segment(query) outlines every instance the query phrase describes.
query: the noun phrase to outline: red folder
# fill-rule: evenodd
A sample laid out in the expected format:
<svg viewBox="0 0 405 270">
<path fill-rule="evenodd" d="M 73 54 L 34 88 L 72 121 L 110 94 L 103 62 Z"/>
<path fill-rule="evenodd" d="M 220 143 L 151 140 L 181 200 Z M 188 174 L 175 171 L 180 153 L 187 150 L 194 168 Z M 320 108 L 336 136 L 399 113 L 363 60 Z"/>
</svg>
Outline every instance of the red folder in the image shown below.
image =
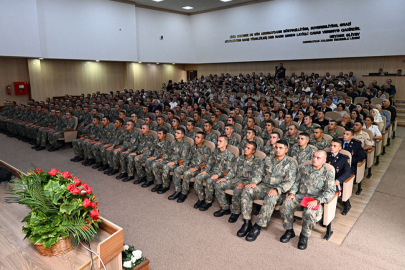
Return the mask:
<svg viewBox="0 0 405 270">
<path fill-rule="evenodd" d="M 300 204 L 302 205 L 300 206 L 307 207 L 307 204 L 311 201 L 315 200 L 314 198 L 308 197 L 305 196 L 302 200 Z M 312 209 L 317 210 L 318 210 L 320 205 L 321 204 L 318 204 Z"/>
</svg>

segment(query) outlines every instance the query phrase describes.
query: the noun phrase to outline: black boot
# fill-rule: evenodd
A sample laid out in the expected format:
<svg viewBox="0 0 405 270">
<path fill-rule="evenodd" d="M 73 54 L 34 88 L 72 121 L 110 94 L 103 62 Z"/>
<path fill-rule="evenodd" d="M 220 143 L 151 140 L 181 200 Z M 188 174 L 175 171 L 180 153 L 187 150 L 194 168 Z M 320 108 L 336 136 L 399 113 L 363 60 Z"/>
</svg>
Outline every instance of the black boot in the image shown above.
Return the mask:
<svg viewBox="0 0 405 270">
<path fill-rule="evenodd" d="M 83 165 L 87 164 L 88 160 L 89 159 L 84 159 L 83 163 L 82 161 L 82 165 Z"/>
<path fill-rule="evenodd" d="M 39 147 L 40 145 L 37 144 L 33 146 L 32 145 L 31 149 L 34 149 Z"/>
<path fill-rule="evenodd" d="M 41 146 L 37 148 L 36 147 L 36 151 L 41 151 L 46 149 L 45 146 Z"/>
<path fill-rule="evenodd" d="M 83 157 L 79 157 L 78 155 L 77 159 L 73 160 L 75 162 L 79 162 L 84 160 L 84 158 Z"/>
<path fill-rule="evenodd" d="M 205 202 L 203 200 L 199 200 L 194 204 L 194 208 L 196 209 L 200 208 L 200 206 Z"/>
<path fill-rule="evenodd" d="M 165 188 L 163 186 L 156 192 L 159 194 L 163 194 L 167 192 L 170 188 L 170 186 L 169 186 Z"/>
<path fill-rule="evenodd" d="M 241 214 L 231 214 L 231 215 L 228 220 L 229 223 L 235 223 L 238 219 L 240 215 Z"/>
<path fill-rule="evenodd" d="M 90 166 L 96 163 L 94 159 L 88 159 L 88 162 L 84 165 L 86 166 Z"/>
<path fill-rule="evenodd" d="M 301 233 L 299 237 L 298 248 L 298 249 L 303 250 L 305 250 L 307 247 L 308 241 L 308 237 L 305 236 Z"/>
<path fill-rule="evenodd" d="M 157 185 L 153 188 L 150 190 L 153 192 L 157 192 L 159 190 L 161 190 L 159 189 L 163 186 L 160 184 Z"/>
<path fill-rule="evenodd" d="M 134 179 L 136 177 L 132 176 L 128 176 L 121 181 L 123 182 L 128 182 Z"/>
<path fill-rule="evenodd" d="M 177 198 L 177 203 L 182 203 L 187 199 L 187 195 L 181 194 L 180 195 L 178 199 Z"/>
<path fill-rule="evenodd" d="M 176 192 L 172 194 L 172 195 L 167 198 L 170 200 L 174 200 L 178 198 L 181 194 L 181 192 L 180 191 L 176 191 Z"/>
<path fill-rule="evenodd" d="M 141 185 L 142 188 L 146 188 L 152 185 L 153 185 L 154 182 L 152 181 L 147 181 Z"/>
<path fill-rule="evenodd" d="M 142 177 L 140 178 L 139 178 L 132 183 L 134 184 L 139 184 L 146 181 L 146 177 Z"/>
<path fill-rule="evenodd" d="M 291 230 L 286 230 L 286 231 L 282 236 L 280 239 L 280 242 L 284 243 L 288 243 L 290 240 L 290 239 L 295 237 L 295 233 L 293 229 L 289 229 Z"/>
<path fill-rule="evenodd" d="M 246 238 L 247 241 L 252 242 L 256 240 L 256 239 L 260 234 L 261 228 L 258 224 L 254 224 L 252 228 L 247 235 Z"/>
<path fill-rule="evenodd" d="M 93 167 L 92 165 L 92 169 L 97 169 L 101 167 L 102 165 L 102 163 L 101 162 L 97 162 Z"/>
<path fill-rule="evenodd" d="M 213 213 L 215 214 L 212 214 L 216 217 L 221 217 L 225 215 L 230 215 L 231 213 L 230 209 L 221 209 L 219 210 Z"/>
<path fill-rule="evenodd" d="M 127 174 L 128 173 L 121 173 L 115 178 L 117 179 L 121 179 L 126 178 Z"/>
<path fill-rule="evenodd" d="M 239 237 L 245 237 L 251 229 L 252 228 L 252 224 L 250 220 L 248 220 L 244 219 L 244 223 L 240 229 L 238 230 L 237 235 Z"/>
<path fill-rule="evenodd" d="M 351 208 L 351 205 L 349 200 L 348 199 L 345 203 L 344 201 L 344 211 L 343 209 L 342 215 L 345 215 L 343 216 L 347 215 Z"/>
<path fill-rule="evenodd" d="M 206 201 L 200 206 L 199 210 L 202 211 L 207 211 L 212 205 L 212 203 L 207 203 Z"/>
<path fill-rule="evenodd" d="M 79 158 L 79 156 L 75 156 L 71 159 L 69 160 L 72 161 L 72 162 Z"/>
<path fill-rule="evenodd" d="M 118 173 L 119 172 L 118 168 L 117 170 L 113 169 L 106 175 L 112 176 Z"/>
<path fill-rule="evenodd" d="M 97 170 L 100 171 L 105 171 L 109 168 L 108 164 L 104 165 L 104 164 Z"/>
</svg>

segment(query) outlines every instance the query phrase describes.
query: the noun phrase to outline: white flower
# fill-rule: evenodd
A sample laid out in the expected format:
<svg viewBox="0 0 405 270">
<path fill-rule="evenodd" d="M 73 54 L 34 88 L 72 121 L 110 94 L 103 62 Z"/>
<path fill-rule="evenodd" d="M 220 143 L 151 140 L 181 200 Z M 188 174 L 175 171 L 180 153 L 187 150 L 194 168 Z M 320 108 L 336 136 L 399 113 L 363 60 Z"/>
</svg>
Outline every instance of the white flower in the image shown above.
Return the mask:
<svg viewBox="0 0 405 270">
<path fill-rule="evenodd" d="M 131 268 L 132 266 L 132 262 L 130 261 L 126 261 L 123 263 L 123 267 L 127 268 Z"/>
<path fill-rule="evenodd" d="M 134 258 L 135 257 L 137 261 L 139 259 L 142 258 L 142 251 L 138 250 L 136 250 L 132 252 Z"/>
<path fill-rule="evenodd" d="M 131 258 L 132 263 L 135 263 L 137 259 L 133 256 Z"/>
<path fill-rule="evenodd" d="M 129 246 L 128 245 L 124 245 L 124 251 L 128 250 L 129 248 Z"/>
</svg>

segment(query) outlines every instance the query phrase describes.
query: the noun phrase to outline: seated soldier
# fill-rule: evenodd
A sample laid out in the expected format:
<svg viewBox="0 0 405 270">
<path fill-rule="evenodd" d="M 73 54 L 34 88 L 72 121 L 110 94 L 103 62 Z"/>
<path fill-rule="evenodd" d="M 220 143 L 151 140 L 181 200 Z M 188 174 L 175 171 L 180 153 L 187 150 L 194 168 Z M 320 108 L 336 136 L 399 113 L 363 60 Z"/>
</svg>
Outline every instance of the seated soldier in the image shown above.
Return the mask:
<svg viewBox="0 0 405 270">
<path fill-rule="evenodd" d="M 88 153 L 87 149 L 93 145 L 93 141 L 96 137 L 100 135 L 101 129 L 101 125 L 99 125 L 99 120 L 101 119 L 97 116 L 96 116 L 92 118 L 92 123 L 87 131 L 90 132 L 86 135 L 82 135 L 81 138 L 74 140 L 72 143 L 75 156 L 71 161 L 80 160 L 85 160 L 87 161 L 83 164 L 88 166 L 89 159 L 86 153 Z"/>
<path fill-rule="evenodd" d="M 187 199 L 188 190 L 189 192 L 190 179 L 195 176 L 201 172 L 201 165 L 207 164 L 211 153 L 211 149 L 204 144 L 205 133 L 201 132 L 197 132 L 195 136 L 195 143 L 190 149 L 189 155 L 185 158 L 184 162 L 177 167 L 174 171 L 173 181 L 175 188 L 175 193 L 171 195 L 168 199 L 171 200 L 178 199 L 177 202 L 182 203 Z M 183 176 L 183 179 L 180 177 Z"/>
<path fill-rule="evenodd" d="M 213 131 L 212 133 L 212 123 L 209 121 L 205 122 L 204 124 L 205 140 L 213 142 L 215 144 L 217 144 L 218 138 L 217 133 L 216 135 Z"/>
<path fill-rule="evenodd" d="M 107 135 L 108 138 L 106 142 L 100 145 L 93 146 L 92 148 L 93 154 L 95 157 L 96 161 L 100 159 L 103 164 L 104 165 L 97 170 L 101 171 L 104 171 L 104 174 L 106 174 L 112 170 L 114 168 L 110 168 L 108 163 L 107 154 L 107 149 L 111 149 L 116 147 L 122 143 L 121 139 L 125 130 L 125 128 L 123 128 L 123 121 L 122 119 L 119 119 L 115 120 L 114 128 L 108 136 Z"/>
<path fill-rule="evenodd" d="M 263 140 L 265 146 L 270 138 L 271 133 L 273 132 L 274 126 L 273 122 L 272 121 L 263 122 L 265 123 L 264 129 L 262 129 L 262 131 L 259 136 L 259 138 L 260 136 Z"/>
<path fill-rule="evenodd" d="M 266 155 L 267 156 L 273 156 L 275 152 L 275 148 L 276 144 L 280 139 L 280 137 L 279 133 L 275 132 L 272 132 L 270 136 L 270 138 L 267 144 L 264 148 L 263 151 Z"/>
<path fill-rule="evenodd" d="M 257 150 L 261 150 L 261 143 L 256 137 L 256 130 L 252 129 L 248 129 L 250 130 L 247 130 L 246 136 L 241 142 L 239 145 L 239 149 L 241 154 L 243 153 L 247 143 L 250 142 L 255 142 L 256 144 L 255 151 Z"/>
<path fill-rule="evenodd" d="M 289 155 L 296 160 L 297 160 L 298 166 L 300 166 L 306 161 L 311 160 L 312 157 L 315 151 L 314 147 L 309 146 L 309 134 L 305 132 L 301 132 L 303 133 L 299 134 L 298 143 L 295 145 L 293 145 Z"/>
<path fill-rule="evenodd" d="M 175 140 L 172 141 L 168 150 L 162 158 L 156 160 L 152 165 L 153 171 L 157 184 L 151 191 L 159 194 L 163 194 L 170 189 L 170 179 L 169 181 L 170 172 L 172 171 L 185 160 L 189 153 L 190 145 L 187 141 L 184 140 L 185 130 L 182 128 L 177 128 L 175 135 Z"/>
<path fill-rule="evenodd" d="M 360 120 L 356 120 L 353 127 L 354 135 L 354 139 L 355 139 L 361 142 L 362 146 L 366 151 L 370 149 L 372 149 L 373 145 L 372 144 L 372 140 L 367 132 L 363 131 L 363 124 Z"/>
<path fill-rule="evenodd" d="M 135 128 L 141 128 L 142 126 L 143 125 L 139 122 L 141 121 L 138 121 L 139 119 L 136 113 L 132 113 L 131 116 L 131 121 L 134 122 Z"/>
<path fill-rule="evenodd" d="M 255 125 L 255 121 L 253 117 L 248 117 L 247 120 L 245 127 L 242 129 L 241 136 L 243 138 L 245 137 L 247 132 L 249 129 L 253 129 L 256 130 L 254 126 Z M 256 132 L 257 134 L 257 131 Z"/>
<path fill-rule="evenodd" d="M 285 140 L 280 140 L 275 143 L 275 157 L 271 157 L 267 156 L 263 162 L 263 175 L 259 181 L 252 181 L 250 184 L 246 185 L 242 193 L 242 215 L 245 221 L 241 228 L 237 234 L 240 238 L 246 236 L 246 241 L 255 241 L 262 227 L 266 227 L 271 217 L 276 205 L 280 204 L 286 199 L 286 193 L 290 190 L 296 179 L 296 175 L 298 168 L 295 160 L 287 156 L 288 150 L 288 144 Z M 252 228 L 251 217 L 253 202 L 255 200 L 264 200 L 263 206 L 257 216 L 255 225 Z"/>
<path fill-rule="evenodd" d="M 228 123 L 225 127 L 225 134 L 228 138 L 228 144 L 233 146 L 238 147 L 239 143 L 239 141 L 234 134 L 234 126 L 229 124 Z"/>
<path fill-rule="evenodd" d="M 186 112 L 182 111 L 179 116 L 180 120 L 179 121 L 181 126 L 182 124 L 185 128 L 187 125 L 187 121 L 189 121 L 185 118 L 187 118 Z"/>
<path fill-rule="evenodd" d="M 196 134 L 196 132 L 194 128 L 195 126 L 195 122 L 192 120 L 188 120 L 187 123 L 186 128 L 186 132 L 185 136 L 187 136 L 189 138 L 194 139 Z"/>
<path fill-rule="evenodd" d="M 323 137 L 323 129 L 320 127 L 316 127 L 313 131 L 313 138 L 311 138 L 309 143 L 314 146 L 317 147 L 318 150 L 322 150 L 330 147 L 330 143 L 326 140 Z"/>
<path fill-rule="evenodd" d="M 64 132 L 67 130 L 71 130 L 74 128 L 75 122 L 72 118 L 72 114 L 68 112 L 67 112 L 65 116 L 66 117 L 63 127 L 59 130 L 55 130 L 56 132 L 52 134 L 53 133 L 49 133 L 48 136 L 49 141 L 51 145 L 51 148 L 47 150 L 50 152 L 51 152 L 59 150 L 59 148 L 61 145 L 61 144 L 58 140 L 59 138 L 63 138 L 64 136 Z"/>
<path fill-rule="evenodd" d="M 271 116 L 270 112 L 266 112 L 264 113 L 264 117 L 263 121 L 261 121 L 260 125 L 259 125 L 263 132 L 264 129 L 265 131 L 266 126 L 269 121 L 271 121 Z"/>
<path fill-rule="evenodd" d="M 298 130 L 296 126 L 292 124 L 288 126 L 288 130 L 287 134 L 283 137 L 284 140 L 288 142 L 289 146 L 289 152 L 291 152 L 292 146 L 298 143 Z"/>
<path fill-rule="evenodd" d="M 163 116 L 160 116 L 156 117 L 157 126 L 153 126 L 152 125 L 151 130 L 158 132 L 158 130 L 162 128 L 165 129 L 166 129 L 166 133 L 168 132 L 168 128 L 167 127 L 164 123 L 164 118 Z"/>
<path fill-rule="evenodd" d="M 212 125 L 211 123 L 212 129 L 219 131 L 222 134 L 223 131 L 221 126 L 218 122 L 217 120 L 217 116 L 214 114 L 212 114 L 211 117 L 211 121 Z"/>
<path fill-rule="evenodd" d="M 342 135 L 336 131 L 337 126 L 338 126 L 336 121 L 335 120 L 331 120 L 328 125 L 328 128 L 326 132 L 324 133 L 333 137 L 333 139 L 339 139 Z"/>
<path fill-rule="evenodd" d="M 109 116 L 104 116 L 102 120 L 102 125 L 101 130 L 98 137 L 97 137 L 95 142 L 91 145 L 87 145 L 87 151 L 91 152 L 92 153 L 87 155 L 94 159 L 95 159 L 96 163 L 92 168 L 94 169 L 98 169 L 102 170 L 103 165 L 101 157 L 99 153 L 99 149 L 104 145 L 107 144 L 110 139 L 113 135 L 114 129 L 114 127 L 110 126 L 110 120 Z"/>
<path fill-rule="evenodd" d="M 324 112 L 320 111 L 317 114 L 317 119 L 313 122 L 316 124 L 321 125 L 319 126 L 323 129 L 322 130 L 329 124 L 329 121 L 325 119 L 325 115 Z"/>
<path fill-rule="evenodd" d="M 194 115 L 193 118 L 195 123 L 195 127 L 197 127 L 203 129 L 204 125 L 204 122 L 201 121 L 201 113 L 197 111 L 193 113 L 195 114 Z"/>
<path fill-rule="evenodd" d="M 336 192 L 341 192 L 343 187 L 343 183 L 346 179 L 350 177 L 351 171 L 349 161 L 349 157 L 338 152 L 342 149 L 342 141 L 338 139 L 333 139 L 330 146 L 330 152 L 327 153 L 327 158 L 326 162 L 332 165 L 335 169 L 335 176 Z M 345 204 L 345 208 L 341 215 L 347 215 L 351 207 L 349 200 L 347 200 Z"/>
<path fill-rule="evenodd" d="M 167 113 L 167 119 L 164 121 L 167 123 L 172 124 L 172 120 L 174 119 L 174 112 L 173 110 L 169 110 Z"/>
<path fill-rule="evenodd" d="M 230 213 L 229 206 L 229 202 L 227 201 L 225 191 L 229 189 L 233 190 L 232 205 L 232 213 L 227 222 L 234 223 L 239 219 L 241 211 L 241 198 L 242 192 L 246 185 L 252 182 L 259 182 L 261 179 L 263 171 L 263 163 L 258 157 L 254 155 L 256 151 L 256 142 L 247 142 L 243 155 L 241 155 L 237 158 L 228 174 L 216 181 L 215 187 L 215 191 L 218 201 L 218 203 L 221 208 L 220 210 L 214 213 L 214 216 L 219 217 Z"/>
<path fill-rule="evenodd" d="M 234 132 L 240 135 L 241 135 L 241 130 L 240 130 L 237 128 L 235 128 L 235 124 L 236 122 L 235 118 L 231 117 L 229 117 L 226 124 L 228 125 L 232 125 L 234 128 L 233 127 Z"/>
<path fill-rule="evenodd" d="M 176 117 L 174 118 L 173 118 L 171 122 L 171 126 L 168 132 L 169 133 L 175 136 L 177 129 L 178 131 L 179 125 L 180 123 L 178 118 Z"/>
<path fill-rule="evenodd" d="M 233 165 L 236 156 L 227 149 L 228 142 L 228 138 L 223 135 L 218 138 L 217 148 L 213 152 L 210 157 L 206 167 L 196 176 L 195 181 L 194 189 L 196 190 L 198 201 L 194 204 L 194 208 L 204 211 L 208 210 L 212 205 L 214 190 L 215 182 L 220 178 L 225 176 L 229 171 Z M 205 181 L 206 186 L 202 185 Z"/>
<path fill-rule="evenodd" d="M 299 130 L 300 131 L 308 133 L 309 135 L 313 133 L 314 128 L 316 127 L 312 122 L 312 117 L 310 116 L 306 116 L 305 115 L 304 120 L 302 125 L 300 125 Z"/>
<path fill-rule="evenodd" d="M 354 131 L 352 130 L 347 130 L 344 132 L 343 139 L 343 149 L 348 151 L 352 154 L 351 173 L 356 173 L 357 171 L 357 163 L 363 161 L 366 157 L 365 152 L 362 147 L 361 142 L 355 139 L 354 138 Z"/>
<path fill-rule="evenodd" d="M 283 131 L 283 137 L 284 135 L 283 140 L 284 138 L 287 134 L 289 129 L 289 127 L 292 123 L 292 120 L 293 118 L 291 114 L 286 114 L 284 118 L 284 122 L 278 127 Z"/>
<path fill-rule="evenodd" d="M 307 203 L 302 215 L 302 228 L 298 244 L 298 249 L 305 250 L 307 247 L 308 239 L 310 236 L 313 229 L 315 229 L 317 220 L 323 215 L 323 208 L 321 204 L 317 210 L 313 209 L 319 204 L 329 202 L 333 197 L 335 193 L 335 181 L 333 172 L 325 168 L 326 156 L 326 152 L 322 150 L 317 150 L 312 157 L 312 164 L 305 165 L 300 167 L 298 172 L 296 181 L 289 191 L 289 194 L 284 201 L 280 211 L 283 219 L 283 225 L 286 231 L 280 239 L 281 243 L 288 243 L 295 235 L 293 228 L 294 218 L 294 212 L 298 210 L 302 209 L 301 202 L 305 196 L 315 199 Z"/>
</svg>

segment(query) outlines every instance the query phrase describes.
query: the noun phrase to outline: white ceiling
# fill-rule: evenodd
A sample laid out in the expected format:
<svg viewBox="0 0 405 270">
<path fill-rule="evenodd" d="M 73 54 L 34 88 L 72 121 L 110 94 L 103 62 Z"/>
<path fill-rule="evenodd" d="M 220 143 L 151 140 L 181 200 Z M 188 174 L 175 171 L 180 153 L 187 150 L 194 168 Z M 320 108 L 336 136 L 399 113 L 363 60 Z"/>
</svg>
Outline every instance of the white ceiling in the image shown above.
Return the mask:
<svg viewBox="0 0 405 270">
<path fill-rule="evenodd" d="M 156 2 L 151 0 L 129 0 L 136 3 L 136 4 L 158 8 L 174 11 L 186 13 L 206 12 L 214 9 L 218 9 L 226 7 L 231 7 L 235 5 L 252 2 L 263 2 L 263 0 L 234 0 L 227 2 L 222 2 L 219 0 L 165 0 L 160 2 Z M 190 6 L 195 9 L 187 10 L 181 8 L 185 6 Z"/>
</svg>

